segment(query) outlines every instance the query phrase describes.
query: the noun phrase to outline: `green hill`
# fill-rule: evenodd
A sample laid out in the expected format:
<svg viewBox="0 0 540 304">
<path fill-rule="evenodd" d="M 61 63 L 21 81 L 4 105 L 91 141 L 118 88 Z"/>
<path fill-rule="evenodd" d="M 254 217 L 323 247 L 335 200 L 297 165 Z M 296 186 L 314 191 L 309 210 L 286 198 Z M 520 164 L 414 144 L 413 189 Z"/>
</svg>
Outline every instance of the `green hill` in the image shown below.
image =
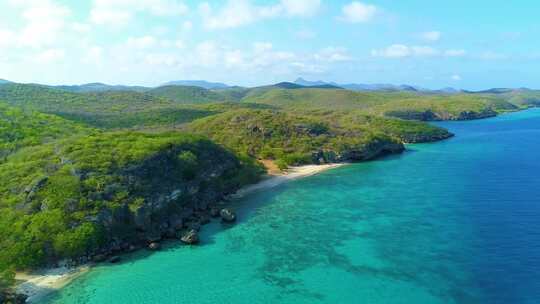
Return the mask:
<svg viewBox="0 0 540 304">
<path fill-rule="evenodd" d="M 77 122 L 81 122 L 93 127 L 104 128 L 128 128 L 182 124 L 198 118 L 213 114 L 212 112 L 181 105 L 169 99 L 144 93 L 128 91 L 113 91 L 86 93 L 74 93 L 37 85 L 15 84 L 0 85 L 0 99 L 13 106 L 40 111 L 45 113 L 54 114 Z"/>
<path fill-rule="evenodd" d="M 50 115 L 8 106 L 0 102 L 0 163 L 9 154 L 23 147 L 38 145 L 52 140 L 76 134 L 87 133 L 91 130 L 73 122 L 66 120 L 54 115 Z"/>
<path fill-rule="evenodd" d="M 214 203 L 225 194 L 233 192 L 241 186 L 257 180 L 261 170 L 248 161 L 241 161 L 229 152 L 209 141 L 197 136 L 176 133 L 146 134 L 131 132 L 114 132 L 74 137 L 38 146 L 23 149 L 8 157 L 7 161 L 0 165 L 0 257 L 0 273 L 8 267 L 23 269 L 39 266 L 65 258 L 90 258 L 102 252 L 113 252 L 115 247 L 126 244 L 138 246 L 168 233 L 180 215 Z"/>
<path fill-rule="evenodd" d="M 186 86 L 170 85 L 168 86 L 164 86 L 148 91 L 148 93 L 154 96 L 164 97 L 175 102 L 185 104 L 196 104 L 228 101 L 225 96 L 213 91 L 199 87 L 193 86 Z"/>
<path fill-rule="evenodd" d="M 295 165 L 325 162 L 359 161 L 373 158 L 386 153 L 400 152 L 404 149 L 402 142 L 426 141 L 445 138 L 452 135 L 442 129 L 420 123 L 402 121 L 393 119 L 373 118 L 357 115 L 353 118 L 344 114 L 336 115 L 333 111 L 327 115 L 313 113 L 309 115 L 273 110 L 244 110 L 231 111 L 194 121 L 188 127 L 189 131 L 204 135 L 239 153 L 262 159 L 273 159 L 278 161 L 279 165 L 283 168 L 289 165 Z"/>
</svg>

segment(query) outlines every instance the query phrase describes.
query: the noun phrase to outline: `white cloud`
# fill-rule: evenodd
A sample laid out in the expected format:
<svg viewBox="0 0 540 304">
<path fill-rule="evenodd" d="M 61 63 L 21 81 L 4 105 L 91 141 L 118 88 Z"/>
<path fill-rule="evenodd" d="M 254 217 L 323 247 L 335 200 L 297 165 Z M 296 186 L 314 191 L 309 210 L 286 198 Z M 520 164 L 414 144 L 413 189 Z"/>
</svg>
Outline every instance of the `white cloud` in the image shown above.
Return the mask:
<svg viewBox="0 0 540 304">
<path fill-rule="evenodd" d="M 372 52 L 371 52 L 373 56 L 381 57 L 394 58 L 399 58 L 411 56 L 411 50 L 408 46 L 400 44 L 394 44 L 384 49 L 378 50 L 372 50 Z"/>
<path fill-rule="evenodd" d="M 9 2 L 15 7 L 22 10 L 21 16 L 27 23 L 17 34 L 18 44 L 22 46 L 27 46 L 35 48 L 39 48 L 44 46 L 53 44 L 58 39 L 65 27 L 66 19 L 72 14 L 68 7 L 61 5 L 49 0 L 21 0 Z"/>
<path fill-rule="evenodd" d="M 455 57 L 464 56 L 466 53 L 466 51 L 462 49 L 457 49 L 441 50 L 428 46 L 409 46 L 401 44 L 395 44 L 383 49 L 375 49 L 371 51 L 372 56 L 379 57 L 393 58 L 416 57 L 436 57 L 434 56 Z"/>
<path fill-rule="evenodd" d="M 430 42 L 434 42 L 439 41 L 442 35 L 441 32 L 437 31 L 429 31 L 421 34 L 422 39 L 423 39 Z"/>
<path fill-rule="evenodd" d="M 315 59 L 320 61 L 333 62 L 338 62 L 349 61 L 352 59 L 348 54 L 346 49 L 341 47 L 327 47 L 322 50 L 316 54 L 314 56 Z"/>
<path fill-rule="evenodd" d="M 4 30 L 0 29 L 0 48 L 8 48 L 13 46 L 17 43 L 17 39 L 15 33 L 12 31 L 8 30 Z"/>
<path fill-rule="evenodd" d="M 145 49 L 153 47 L 156 45 L 157 41 L 153 36 L 143 36 L 141 37 L 131 37 L 127 40 L 126 44 L 128 47 L 140 49 Z"/>
<path fill-rule="evenodd" d="M 455 81 L 459 81 L 462 80 L 461 76 L 456 74 L 454 75 L 453 76 L 452 74 L 451 79 Z"/>
<path fill-rule="evenodd" d="M 56 62 L 62 60 L 65 56 L 65 51 L 62 49 L 49 49 L 39 53 L 34 57 L 33 58 L 36 62 L 42 64 L 46 64 Z"/>
<path fill-rule="evenodd" d="M 373 19 L 376 14 L 378 10 L 376 6 L 356 1 L 354 1 L 342 7 L 342 16 L 339 18 L 342 20 L 351 23 L 362 23 L 367 22 Z"/>
<path fill-rule="evenodd" d="M 193 27 L 193 25 L 191 21 L 184 21 L 182 25 L 182 29 L 185 31 L 190 31 Z"/>
<path fill-rule="evenodd" d="M 176 40 L 174 44 L 176 48 L 180 49 L 184 49 L 185 47 L 185 45 L 183 41 L 179 40 Z"/>
<path fill-rule="evenodd" d="M 89 24 L 76 22 L 72 24 L 72 28 L 75 32 L 80 33 L 89 33 L 92 29 L 91 25 Z"/>
<path fill-rule="evenodd" d="M 320 7 L 320 0 L 282 0 L 278 3 L 269 5 L 258 5 L 254 4 L 249 0 L 228 0 L 219 10 L 215 10 L 209 2 L 204 2 L 199 5 L 199 11 L 202 17 L 205 28 L 210 29 L 220 29 L 235 28 L 267 19 L 285 16 L 292 17 L 307 17 L 312 16 L 317 13 Z"/>
<path fill-rule="evenodd" d="M 320 10 L 321 0 L 281 0 L 281 5 L 286 14 L 290 16 L 313 16 Z"/>
<path fill-rule="evenodd" d="M 450 57 L 460 57 L 466 55 L 466 51 L 462 49 L 449 49 L 451 50 L 446 50 L 444 53 L 445 56 Z"/>
<path fill-rule="evenodd" d="M 500 60 L 507 59 L 508 57 L 508 56 L 503 54 L 491 51 L 487 51 L 481 54 L 480 55 L 480 59 L 485 60 Z"/>
<path fill-rule="evenodd" d="M 102 47 L 96 46 L 92 46 L 87 49 L 86 53 L 82 59 L 83 63 L 98 65 L 102 65 L 103 59 L 103 55 L 104 51 Z"/>
<path fill-rule="evenodd" d="M 188 7 L 182 2 L 174 0 L 94 0 L 90 14 L 90 20 L 96 24 L 101 25 L 124 26 L 131 21 L 137 12 L 147 12 L 156 16 L 179 16 L 185 14 L 189 11 Z"/>
</svg>

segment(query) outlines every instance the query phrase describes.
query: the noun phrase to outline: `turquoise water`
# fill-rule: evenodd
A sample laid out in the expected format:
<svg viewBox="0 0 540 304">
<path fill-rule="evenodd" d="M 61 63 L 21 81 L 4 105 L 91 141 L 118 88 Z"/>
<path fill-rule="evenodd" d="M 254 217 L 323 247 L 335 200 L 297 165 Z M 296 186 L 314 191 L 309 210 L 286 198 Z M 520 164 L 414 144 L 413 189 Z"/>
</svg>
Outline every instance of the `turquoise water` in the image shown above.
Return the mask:
<svg viewBox="0 0 540 304">
<path fill-rule="evenodd" d="M 411 145 L 405 154 L 371 162 L 351 165 L 328 171 L 319 175 L 291 182 L 267 192 L 254 194 L 235 203 L 241 220 L 237 225 L 225 228 L 218 222 L 205 227 L 200 248 L 174 245 L 158 253 L 138 253 L 133 259 L 117 265 L 98 267 L 52 296 L 46 303 L 341 303 L 540 303 L 540 110 L 531 110 L 486 120 L 464 122 L 442 123 L 457 135 L 454 139 L 432 144 Z"/>
</svg>

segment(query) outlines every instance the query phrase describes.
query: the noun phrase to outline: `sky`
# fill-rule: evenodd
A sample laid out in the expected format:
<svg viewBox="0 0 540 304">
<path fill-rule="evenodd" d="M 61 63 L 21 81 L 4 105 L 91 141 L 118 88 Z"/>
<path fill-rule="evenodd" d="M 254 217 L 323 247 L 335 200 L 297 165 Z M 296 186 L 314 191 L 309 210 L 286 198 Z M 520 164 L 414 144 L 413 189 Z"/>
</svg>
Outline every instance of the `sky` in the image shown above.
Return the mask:
<svg viewBox="0 0 540 304">
<path fill-rule="evenodd" d="M 298 77 L 342 83 L 384 83 L 416 85 L 432 89 L 446 87 L 469 89 L 483 89 L 495 87 L 523 87 L 540 88 L 540 17 L 540 2 L 533 0 L 502 1 L 498 0 L 455 0 L 449 1 L 415 0 L 400 1 L 392 0 L 227 0 L 219 1 L 157 0 L 0 0 L 0 78 L 18 82 L 30 82 L 48 84 L 77 84 L 93 82 L 154 86 L 168 81 L 181 79 L 217 81 L 233 85 L 253 86 L 294 80 Z"/>
</svg>

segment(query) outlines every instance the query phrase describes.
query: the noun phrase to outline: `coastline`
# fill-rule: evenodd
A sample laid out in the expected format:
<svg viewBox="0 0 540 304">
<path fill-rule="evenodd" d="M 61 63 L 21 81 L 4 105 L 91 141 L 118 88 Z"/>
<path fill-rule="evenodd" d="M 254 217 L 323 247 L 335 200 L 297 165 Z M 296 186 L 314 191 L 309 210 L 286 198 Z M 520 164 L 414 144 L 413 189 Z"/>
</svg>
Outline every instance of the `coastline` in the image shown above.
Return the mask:
<svg viewBox="0 0 540 304">
<path fill-rule="evenodd" d="M 27 296 L 27 303 L 35 303 L 44 297 L 55 291 L 60 289 L 90 270 L 92 266 L 90 263 L 75 267 L 61 267 L 37 270 L 28 273 L 22 272 L 16 274 L 16 280 L 21 282 L 16 287 L 16 291 Z M 304 166 L 290 167 L 286 171 L 278 173 L 273 171 L 256 184 L 249 185 L 240 189 L 229 197 L 232 199 L 237 199 L 254 192 L 273 188 L 289 181 L 318 174 L 324 171 L 345 165 L 347 163 L 339 163 L 337 164 L 309 165 Z"/>
<path fill-rule="evenodd" d="M 347 163 L 337 163 L 333 164 L 310 165 L 290 167 L 284 172 L 277 174 L 270 174 L 265 178 L 256 184 L 250 185 L 240 189 L 229 197 L 233 199 L 237 199 L 245 196 L 251 193 L 262 190 L 270 189 L 289 181 L 301 178 L 310 176 L 315 175 L 324 171 L 342 166 Z"/>
<path fill-rule="evenodd" d="M 90 270 L 91 266 L 87 264 L 76 267 L 61 267 L 37 270 L 28 273 L 22 272 L 16 274 L 16 281 L 22 281 L 16 288 L 17 293 L 23 294 L 28 297 L 26 301 L 28 303 L 34 303 L 53 292 L 65 286 L 78 277 Z"/>
</svg>

